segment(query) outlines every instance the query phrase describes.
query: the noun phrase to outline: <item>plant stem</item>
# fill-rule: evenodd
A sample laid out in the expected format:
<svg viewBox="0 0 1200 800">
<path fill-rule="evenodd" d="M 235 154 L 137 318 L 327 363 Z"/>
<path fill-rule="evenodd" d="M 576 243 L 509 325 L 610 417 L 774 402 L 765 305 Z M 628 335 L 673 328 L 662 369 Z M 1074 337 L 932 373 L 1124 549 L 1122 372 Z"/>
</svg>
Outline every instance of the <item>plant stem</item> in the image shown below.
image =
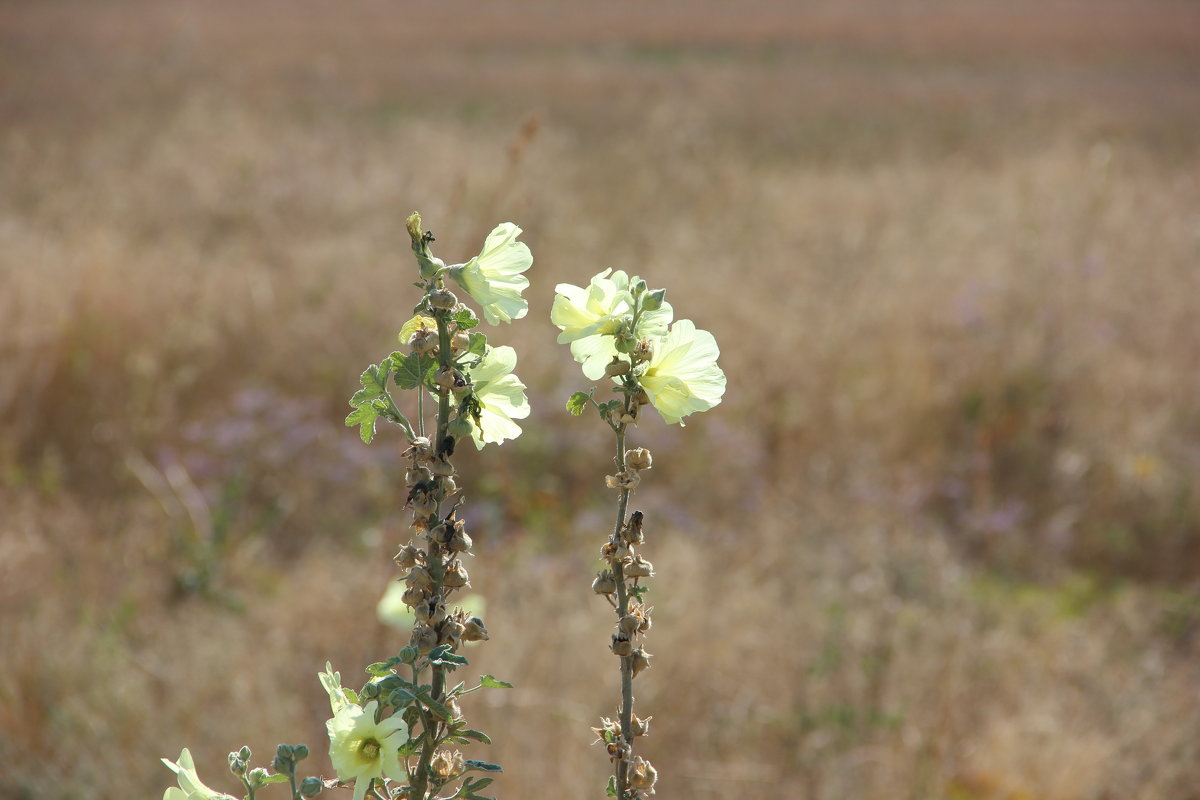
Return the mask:
<svg viewBox="0 0 1200 800">
<path fill-rule="evenodd" d="M 619 714 L 622 738 L 631 756 L 634 734 L 632 721 L 633 711 L 633 673 L 632 669 L 633 655 L 621 657 L 621 704 Z M 627 615 L 629 608 L 629 594 L 626 587 L 623 565 L 618 561 L 613 567 L 618 593 L 617 616 L 619 620 Z M 624 488 L 619 491 L 618 505 L 612 540 L 618 544 L 626 519 L 630 489 Z M 625 472 L 625 436 L 627 424 L 620 423 L 614 427 L 616 443 L 616 462 L 618 474 Z M 625 799 L 628 789 L 628 758 L 622 758 L 617 763 L 616 771 L 618 798 Z M 625 409 L 627 414 L 632 399 L 626 394 Z"/>
</svg>

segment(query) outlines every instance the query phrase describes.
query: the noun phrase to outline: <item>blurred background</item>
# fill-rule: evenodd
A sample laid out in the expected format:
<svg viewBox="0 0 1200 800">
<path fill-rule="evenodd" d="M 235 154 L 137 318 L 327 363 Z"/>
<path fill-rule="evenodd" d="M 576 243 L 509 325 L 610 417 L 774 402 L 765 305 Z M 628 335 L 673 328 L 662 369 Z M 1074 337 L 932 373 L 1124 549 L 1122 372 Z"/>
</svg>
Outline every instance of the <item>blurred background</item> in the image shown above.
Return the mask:
<svg viewBox="0 0 1200 800">
<path fill-rule="evenodd" d="M 517 348 L 534 411 L 520 440 L 461 457 L 477 554 L 470 571 L 494 638 L 472 652 L 468 677 L 489 672 L 518 686 L 464 702 L 469 720 L 496 740 L 468 755 L 504 763 L 500 797 L 600 797 L 609 765 L 588 727 L 616 708 L 618 675 L 607 645 L 612 613 L 589 589 L 612 509 L 603 482 L 611 446 L 599 421 L 565 414 L 565 397 L 588 385 L 547 319 L 554 287 L 614 266 L 666 287 L 677 314 L 716 334 L 730 385 L 723 404 L 679 430 L 651 415 L 635 433 L 657 464 L 634 499 L 646 514 L 656 622 L 647 642 L 656 666 L 637 680 L 638 711 L 656 718 L 642 751 L 659 767 L 661 797 L 942 798 L 949 800 L 1108 800 L 1200 798 L 1200 5 L 1170 0 L 697 2 L 501 2 L 4 0 L 0 19 L 0 798 L 158 797 L 173 777 L 157 760 L 189 745 L 208 784 L 233 792 L 224 754 L 246 743 L 267 763 L 277 742 L 308 742 L 312 769 L 326 772 L 326 699 L 314 676 L 329 659 L 356 686 L 360 668 L 397 652 L 407 635 L 378 620 L 375 603 L 398 573 L 390 558 L 406 537 L 396 428 L 366 448 L 342 421 L 362 368 L 388 354 L 417 297 L 404 217 L 420 209 L 446 262 L 466 260 L 498 221 L 518 222 L 534 254 L 529 316 L 492 336 Z"/>
</svg>

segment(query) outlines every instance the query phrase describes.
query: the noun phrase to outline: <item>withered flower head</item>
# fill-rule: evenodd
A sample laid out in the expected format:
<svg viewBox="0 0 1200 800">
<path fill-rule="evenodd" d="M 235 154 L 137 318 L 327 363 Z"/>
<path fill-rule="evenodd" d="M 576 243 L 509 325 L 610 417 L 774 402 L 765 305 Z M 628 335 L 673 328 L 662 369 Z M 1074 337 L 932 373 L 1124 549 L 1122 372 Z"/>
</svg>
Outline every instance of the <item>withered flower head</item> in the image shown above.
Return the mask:
<svg viewBox="0 0 1200 800">
<path fill-rule="evenodd" d="M 611 571 L 606 570 L 598 573 L 592 584 L 593 591 L 598 594 L 611 595 L 617 591 L 617 585 L 615 577 Z"/>
<path fill-rule="evenodd" d="M 630 786 L 640 791 L 653 794 L 657 776 L 657 772 L 650 762 L 637 755 L 633 760 L 628 773 Z"/>
<path fill-rule="evenodd" d="M 454 589 L 467 587 L 470 585 L 468 572 L 461 562 L 456 559 L 452 563 L 447 566 L 442 583 L 445 587 Z"/>
<path fill-rule="evenodd" d="M 627 577 L 641 578 L 642 577 L 651 577 L 655 576 L 653 564 L 640 555 L 636 555 L 630 564 L 626 565 L 624 573 Z"/>
<path fill-rule="evenodd" d="M 485 641 L 489 639 L 487 630 L 482 620 L 478 617 L 472 617 L 466 621 L 463 637 L 465 641 Z"/>
<path fill-rule="evenodd" d="M 636 488 L 640 482 L 640 474 L 636 471 L 622 471 L 614 475 L 605 476 L 606 486 L 609 488 L 615 488 L 628 490 L 632 490 Z"/>
<path fill-rule="evenodd" d="M 416 625 L 413 630 L 410 639 L 410 644 L 414 647 L 423 655 L 429 653 L 438 643 L 439 638 L 437 632 L 432 628 L 427 625 Z"/>
<path fill-rule="evenodd" d="M 627 468 L 635 470 L 648 470 L 652 468 L 652 456 L 650 451 L 645 448 L 636 448 L 625 451 L 625 459 Z"/>
<path fill-rule="evenodd" d="M 623 657 L 631 655 L 633 651 L 632 644 L 628 636 L 623 631 L 619 631 L 612 635 L 611 651 L 618 656 Z"/>
<path fill-rule="evenodd" d="M 436 625 L 446 618 L 446 609 L 445 604 L 441 597 L 433 595 L 418 603 L 414 608 L 414 613 L 418 621 L 431 625 Z"/>
<path fill-rule="evenodd" d="M 411 544 L 404 544 L 394 558 L 396 564 L 403 569 L 410 569 L 419 563 L 423 555 L 419 549 Z"/>
<path fill-rule="evenodd" d="M 650 667 L 650 660 L 653 656 L 642 648 L 638 648 L 632 652 L 633 657 L 632 668 L 634 678 L 641 672 Z"/>
<path fill-rule="evenodd" d="M 440 749 L 434 755 L 430 763 L 430 768 L 439 779 L 444 781 L 452 778 L 463 772 L 465 768 L 465 763 L 461 752 L 455 751 L 451 753 Z"/>
</svg>

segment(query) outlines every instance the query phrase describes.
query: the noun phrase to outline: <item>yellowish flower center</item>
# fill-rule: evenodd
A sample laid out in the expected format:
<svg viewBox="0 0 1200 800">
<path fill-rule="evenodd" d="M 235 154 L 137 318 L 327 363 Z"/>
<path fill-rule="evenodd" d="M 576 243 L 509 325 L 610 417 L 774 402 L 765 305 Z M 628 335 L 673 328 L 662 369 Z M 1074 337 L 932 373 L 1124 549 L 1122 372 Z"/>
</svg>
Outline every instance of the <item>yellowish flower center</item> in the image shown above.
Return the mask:
<svg viewBox="0 0 1200 800">
<path fill-rule="evenodd" d="M 379 758 L 381 748 L 379 742 L 373 739 L 368 739 L 363 741 L 359 749 L 359 754 L 366 760 L 373 761 Z"/>
</svg>

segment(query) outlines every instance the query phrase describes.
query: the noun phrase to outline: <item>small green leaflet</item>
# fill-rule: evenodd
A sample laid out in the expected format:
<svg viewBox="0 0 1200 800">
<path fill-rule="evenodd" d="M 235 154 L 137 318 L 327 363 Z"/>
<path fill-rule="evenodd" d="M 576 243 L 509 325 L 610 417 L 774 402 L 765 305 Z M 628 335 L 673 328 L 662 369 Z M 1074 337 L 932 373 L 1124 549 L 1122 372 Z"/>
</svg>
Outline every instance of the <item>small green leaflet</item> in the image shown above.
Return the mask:
<svg viewBox="0 0 1200 800">
<path fill-rule="evenodd" d="M 490 674 L 486 674 L 480 677 L 481 685 L 484 688 L 514 688 L 512 683 L 499 680 Z"/>
<path fill-rule="evenodd" d="M 479 320 L 470 308 L 462 308 L 455 312 L 450 319 L 458 326 L 459 330 L 465 331 L 478 326 Z"/>
<path fill-rule="evenodd" d="M 359 377 L 363 388 L 354 394 L 350 401 L 355 410 L 346 417 L 345 424 L 350 427 L 358 426 L 360 430 L 360 437 L 364 443 L 370 444 L 375 434 L 375 422 L 380 413 L 375 401 L 385 396 L 386 386 L 390 365 L 389 360 L 380 365 L 372 365 Z"/>
<path fill-rule="evenodd" d="M 474 355 L 483 356 L 487 348 L 487 340 L 485 335 L 479 332 L 469 333 L 469 343 L 468 352 Z"/>
<path fill-rule="evenodd" d="M 435 368 L 437 362 L 429 356 L 416 354 L 405 354 L 395 351 L 390 357 L 389 362 L 394 373 L 397 386 L 404 389 L 413 389 L 426 384 L 426 378 L 431 370 Z"/>
<path fill-rule="evenodd" d="M 488 772 L 502 772 L 503 770 L 500 765 L 482 761 L 472 760 L 465 760 L 465 765 L 468 770 L 478 770 Z"/>
<path fill-rule="evenodd" d="M 592 400 L 592 395 L 593 390 L 589 392 L 576 392 L 571 395 L 566 404 L 566 409 L 574 416 L 578 416 L 582 415 L 587 406 Z"/>
<path fill-rule="evenodd" d="M 606 790 L 606 796 L 609 797 L 616 798 L 618 795 L 617 791 L 616 778 L 615 776 L 610 776 Z"/>
</svg>

